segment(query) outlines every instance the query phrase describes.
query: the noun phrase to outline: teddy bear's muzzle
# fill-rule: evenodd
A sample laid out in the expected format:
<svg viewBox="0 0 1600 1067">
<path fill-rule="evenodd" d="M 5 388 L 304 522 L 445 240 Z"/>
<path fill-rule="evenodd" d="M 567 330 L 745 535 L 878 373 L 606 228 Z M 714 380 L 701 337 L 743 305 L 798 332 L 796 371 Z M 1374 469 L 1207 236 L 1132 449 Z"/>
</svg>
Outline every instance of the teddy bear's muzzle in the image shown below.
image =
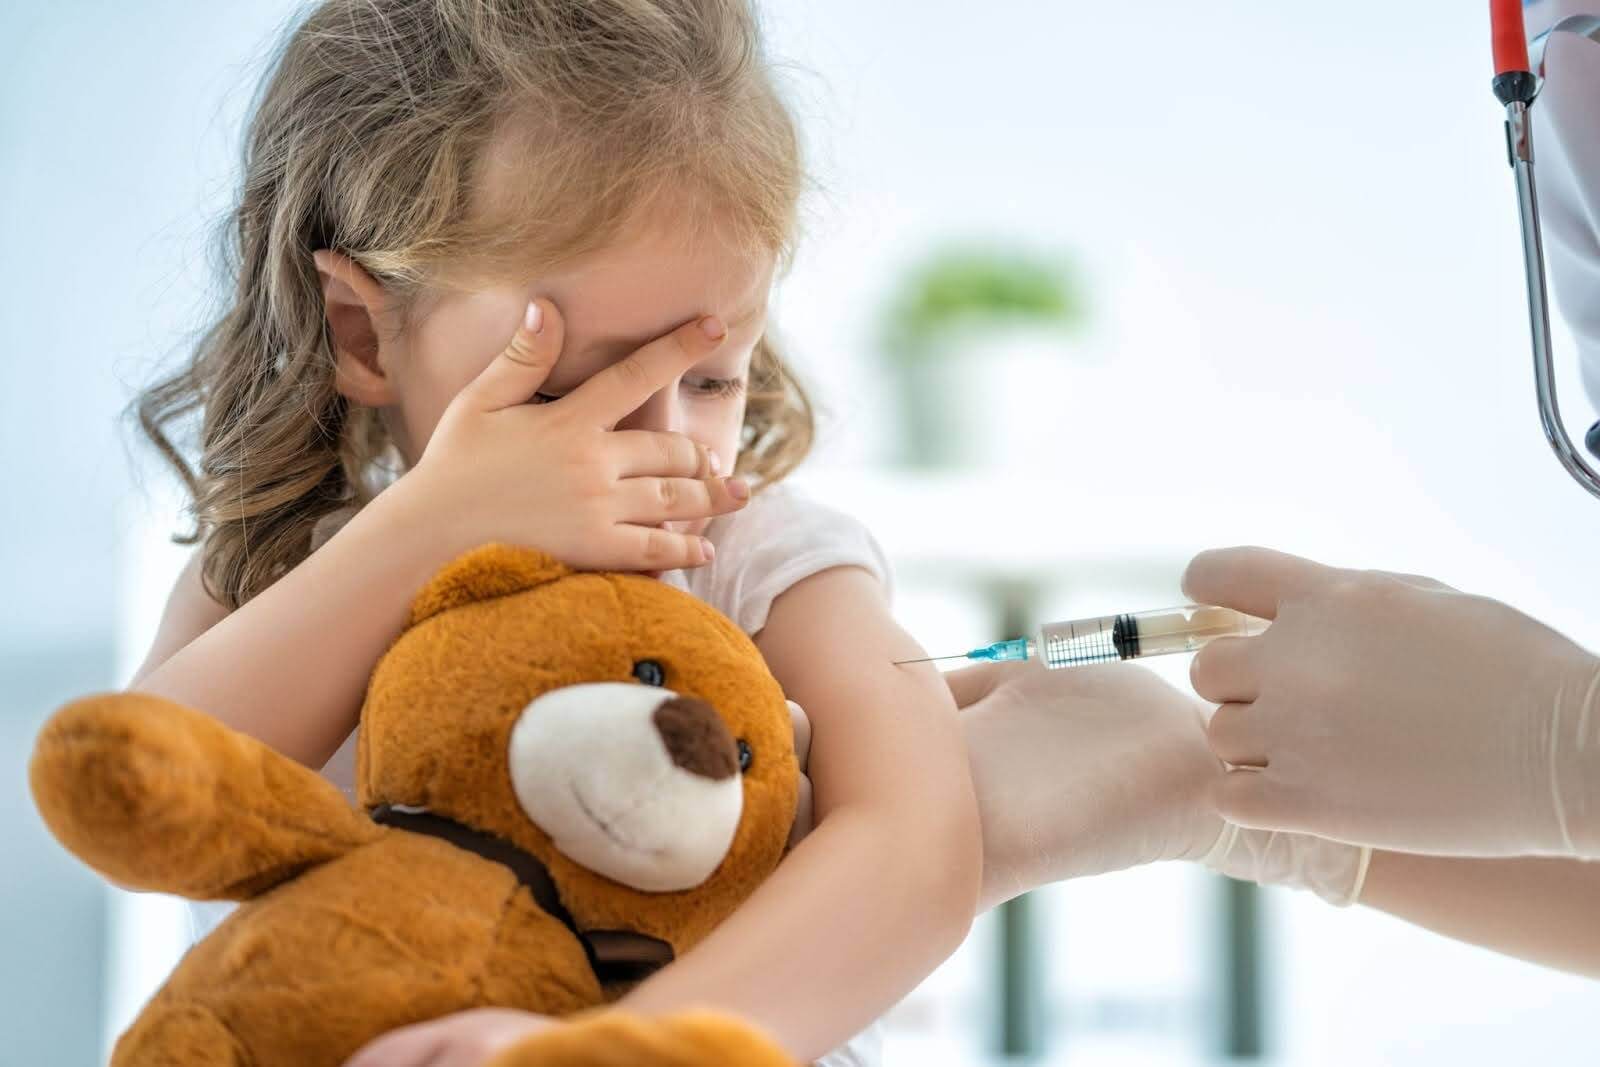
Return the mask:
<svg viewBox="0 0 1600 1067">
<path fill-rule="evenodd" d="M 549 835 L 556 848 L 576 862 L 625 885 L 651 892 L 686 890 L 706 882 L 728 853 L 742 815 L 743 793 L 738 744 L 712 706 L 659 687 L 614 683 L 596 683 L 564 687 L 539 696 L 525 708 L 511 734 L 508 760 L 515 792 L 527 815 Z"/>
</svg>

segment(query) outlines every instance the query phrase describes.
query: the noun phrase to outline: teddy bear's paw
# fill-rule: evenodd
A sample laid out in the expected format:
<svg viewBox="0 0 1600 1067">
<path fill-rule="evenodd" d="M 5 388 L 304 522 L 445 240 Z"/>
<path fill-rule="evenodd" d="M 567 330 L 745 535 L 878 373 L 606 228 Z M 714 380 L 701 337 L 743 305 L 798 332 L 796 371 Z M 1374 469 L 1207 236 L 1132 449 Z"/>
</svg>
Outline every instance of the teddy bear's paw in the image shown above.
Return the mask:
<svg viewBox="0 0 1600 1067">
<path fill-rule="evenodd" d="M 39 735 L 31 768 L 31 782 L 39 810 L 58 839 L 101 872 L 138 888 L 145 888 L 142 855 L 164 826 L 192 815 L 191 807 L 209 796 L 215 771 L 188 725 L 199 714 L 144 694 L 107 694 L 80 700 L 59 710 Z"/>
<path fill-rule="evenodd" d="M 117 1043 L 108 1067 L 245 1067 L 254 1061 L 221 1020 L 201 1006 L 164 1004 L 158 1000 L 149 1006 Z"/>
<path fill-rule="evenodd" d="M 488 1067 L 722 1067 L 796 1067 L 795 1061 L 755 1027 L 732 1017 L 710 1012 L 686 1013 L 669 1017 L 647 1019 L 607 1010 L 545 1029 L 501 1053 Z"/>
</svg>

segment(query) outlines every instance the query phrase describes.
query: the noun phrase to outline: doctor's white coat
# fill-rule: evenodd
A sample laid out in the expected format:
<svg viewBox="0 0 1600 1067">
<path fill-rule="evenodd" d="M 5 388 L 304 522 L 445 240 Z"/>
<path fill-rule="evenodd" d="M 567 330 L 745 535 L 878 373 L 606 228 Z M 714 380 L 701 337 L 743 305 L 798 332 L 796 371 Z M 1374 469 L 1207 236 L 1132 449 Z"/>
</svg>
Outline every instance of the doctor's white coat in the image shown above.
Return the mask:
<svg viewBox="0 0 1600 1067">
<path fill-rule="evenodd" d="M 1547 49 L 1547 81 L 1533 112 L 1535 164 L 1550 279 L 1556 307 L 1573 332 L 1579 348 L 1585 386 L 1592 400 L 1600 406 L 1600 44 L 1563 33 L 1552 38 Z M 1533 0 L 1525 5 L 1527 31 L 1530 39 L 1568 15 L 1600 13 L 1600 0 Z"/>
</svg>

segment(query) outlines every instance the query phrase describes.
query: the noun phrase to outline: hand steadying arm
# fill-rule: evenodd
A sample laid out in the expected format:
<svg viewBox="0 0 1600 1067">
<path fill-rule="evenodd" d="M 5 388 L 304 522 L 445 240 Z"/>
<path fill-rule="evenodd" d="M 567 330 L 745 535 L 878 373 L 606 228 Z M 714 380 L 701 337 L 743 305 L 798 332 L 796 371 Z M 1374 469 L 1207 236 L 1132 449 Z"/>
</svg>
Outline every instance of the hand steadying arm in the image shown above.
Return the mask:
<svg viewBox="0 0 1600 1067">
<path fill-rule="evenodd" d="M 985 832 L 986 904 L 1053 881 L 1101 873 L 1156 860 L 1199 859 L 1216 872 L 1246 880 L 1312 889 L 1328 900 L 1359 902 L 1443 935 L 1551 967 L 1600 978 L 1600 924 L 1595 918 L 1600 892 L 1600 862 L 1546 858 L 1468 859 L 1374 851 L 1367 863 L 1354 845 L 1283 831 L 1244 829 L 1219 839 L 1222 822 L 1211 797 L 1228 772 L 1207 748 L 1201 710 L 1191 698 L 1132 664 L 1047 673 L 1027 665 L 986 665 L 946 675 L 963 713 Z"/>
</svg>

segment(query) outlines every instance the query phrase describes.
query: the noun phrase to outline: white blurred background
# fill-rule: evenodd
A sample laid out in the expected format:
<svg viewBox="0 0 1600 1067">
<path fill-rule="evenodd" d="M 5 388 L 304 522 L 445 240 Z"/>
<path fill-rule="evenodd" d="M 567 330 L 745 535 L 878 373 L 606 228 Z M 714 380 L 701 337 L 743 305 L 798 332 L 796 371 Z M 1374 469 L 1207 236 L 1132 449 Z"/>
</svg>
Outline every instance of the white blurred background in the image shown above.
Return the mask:
<svg viewBox="0 0 1600 1067">
<path fill-rule="evenodd" d="M 844 0 L 769 0 L 769 46 L 786 59 L 819 182 L 798 264 L 779 290 L 776 322 L 826 413 L 822 448 L 799 478 L 810 491 L 864 518 L 900 565 L 899 614 L 934 652 L 993 640 L 1005 621 L 1167 605 L 1187 556 L 1217 542 L 1257 541 L 1341 563 L 1421 572 L 1513 602 L 1592 646 L 1600 645 L 1599 511 L 1550 458 L 1534 416 L 1511 185 L 1489 75 L 1486 11 L 1449 0 L 1354 0 L 1333 10 L 1255 0 L 1211 4 L 851 3 Z M 143 647 L 181 552 L 162 541 L 180 522 L 173 488 L 118 416 L 123 404 L 198 331 L 210 291 L 207 236 L 232 187 L 240 121 L 267 46 L 296 8 L 284 1 L 79 3 L 0 5 L 0 501 L 0 837 L 0 1066 L 90 1064 L 162 972 L 184 933 L 161 902 L 114 896 L 50 840 L 32 812 L 24 772 L 33 731 L 61 699 L 120 682 Z M 1600 987 L 1435 939 L 1384 917 L 1273 892 L 1240 894 L 1192 869 L 1150 869 L 1053 889 L 979 925 L 965 948 L 892 1016 L 891 1063 L 977 1063 L 1012 1051 L 1058 1063 L 1192 1063 L 1244 1053 L 1283 1063 L 1592 1063 Z M 879 339 L 885 305 L 929 252 L 961 239 L 1070 261 L 1086 315 L 1069 338 L 996 326 L 924 365 L 947 386 L 963 462 L 932 469 L 899 466 L 904 391 Z M 1563 335 L 1558 350 L 1572 426 L 1590 422 Z"/>
</svg>

